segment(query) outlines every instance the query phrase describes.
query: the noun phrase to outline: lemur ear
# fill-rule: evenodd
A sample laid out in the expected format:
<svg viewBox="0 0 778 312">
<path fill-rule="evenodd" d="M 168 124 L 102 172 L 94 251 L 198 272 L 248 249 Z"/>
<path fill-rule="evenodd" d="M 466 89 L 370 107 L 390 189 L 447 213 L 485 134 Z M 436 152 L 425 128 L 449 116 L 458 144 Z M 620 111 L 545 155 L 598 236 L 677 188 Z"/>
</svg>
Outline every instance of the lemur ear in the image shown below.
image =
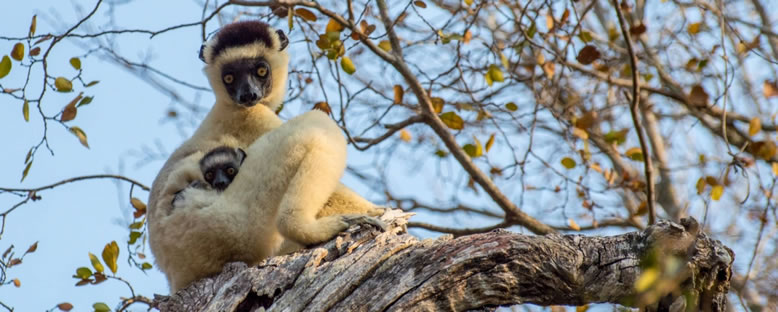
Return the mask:
<svg viewBox="0 0 778 312">
<path fill-rule="evenodd" d="M 282 30 L 276 30 L 276 32 L 278 35 L 280 44 L 279 51 L 283 51 L 288 45 L 289 41 L 287 37 Z"/>
<path fill-rule="evenodd" d="M 202 44 L 199 51 L 199 59 L 205 63 L 207 63 L 204 56 L 204 50 L 206 46 L 205 44 Z"/>
<path fill-rule="evenodd" d="M 244 150 L 240 148 L 236 148 L 236 151 L 240 157 L 240 165 L 242 165 L 247 155 L 245 151 Z"/>
</svg>

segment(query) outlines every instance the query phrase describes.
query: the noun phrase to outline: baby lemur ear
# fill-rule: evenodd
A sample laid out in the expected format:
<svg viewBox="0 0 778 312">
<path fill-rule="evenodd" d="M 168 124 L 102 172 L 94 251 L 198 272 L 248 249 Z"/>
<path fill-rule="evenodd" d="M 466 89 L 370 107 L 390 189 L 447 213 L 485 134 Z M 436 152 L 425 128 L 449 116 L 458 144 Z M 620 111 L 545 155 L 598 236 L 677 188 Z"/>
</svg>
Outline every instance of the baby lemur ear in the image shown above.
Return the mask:
<svg viewBox="0 0 778 312">
<path fill-rule="evenodd" d="M 288 45 L 289 41 L 287 37 L 282 30 L 276 30 L 276 32 L 278 35 L 280 44 L 279 51 L 283 51 Z"/>
<path fill-rule="evenodd" d="M 244 150 L 240 148 L 236 148 L 236 152 L 237 152 L 240 159 L 240 165 L 242 165 L 247 155 L 247 154 Z"/>
</svg>

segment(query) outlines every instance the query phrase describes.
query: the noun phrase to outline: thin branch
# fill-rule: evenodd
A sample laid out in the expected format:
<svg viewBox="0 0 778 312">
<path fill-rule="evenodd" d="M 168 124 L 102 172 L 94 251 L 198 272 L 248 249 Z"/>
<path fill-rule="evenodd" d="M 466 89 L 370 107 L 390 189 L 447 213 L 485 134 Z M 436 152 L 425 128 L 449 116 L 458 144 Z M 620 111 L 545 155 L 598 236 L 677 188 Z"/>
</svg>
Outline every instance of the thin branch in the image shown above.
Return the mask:
<svg viewBox="0 0 778 312">
<path fill-rule="evenodd" d="M 632 71 L 632 102 L 630 106 L 630 110 L 632 119 L 639 141 L 644 160 L 644 172 L 646 179 L 646 194 L 648 206 L 648 224 L 653 225 L 656 221 L 655 198 L 655 188 L 653 175 L 652 160 L 651 154 L 649 154 L 644 131 L 638 114 L 640 98 L 640 88 L 637 63 L 637 57 L 634 51 L 632 41 L 628 29 L 626 28 L 624 18 L 617 0 L 612 1 L 617 14 L 620 28 L 626 44 L 628 53 L 630 57 L 630 64 Z"/>
</svg>

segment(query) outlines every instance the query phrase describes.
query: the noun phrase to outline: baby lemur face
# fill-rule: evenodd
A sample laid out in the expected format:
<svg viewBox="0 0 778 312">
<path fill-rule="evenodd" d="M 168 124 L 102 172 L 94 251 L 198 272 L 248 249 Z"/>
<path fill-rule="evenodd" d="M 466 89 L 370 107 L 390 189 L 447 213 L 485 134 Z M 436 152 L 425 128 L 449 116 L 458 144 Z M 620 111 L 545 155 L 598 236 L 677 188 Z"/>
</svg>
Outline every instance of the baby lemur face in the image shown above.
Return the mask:
<svg viewBox="0 0 778 312">
<path fill-rule="evenodd" d="M 206 182 L 214 189 L 218 191 L 223 191 L 232 181 L 237 174 L 242 163 L 246 156 L 246 152 L 242 150 L 243 149 L 223 146 L 214 149 L 207 153 L 200 161 L 200 168 Z"/>
</svg>

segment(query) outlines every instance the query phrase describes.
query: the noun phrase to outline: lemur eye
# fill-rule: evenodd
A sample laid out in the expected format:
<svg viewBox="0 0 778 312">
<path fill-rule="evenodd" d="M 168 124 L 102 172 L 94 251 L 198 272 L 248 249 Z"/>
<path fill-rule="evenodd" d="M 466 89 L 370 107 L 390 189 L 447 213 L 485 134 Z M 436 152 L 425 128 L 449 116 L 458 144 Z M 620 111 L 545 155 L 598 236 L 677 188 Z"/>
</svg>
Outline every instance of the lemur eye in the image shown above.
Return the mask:
<svg viewBox="0 0 778 312">
<path fill-rule="evenodd" d="M 257 75 L 261 77 L 265 77 L 266 76 L 268 72 L 268 68 L 263 64 L 263 65 L 258 66 L 257 71 Z"/>
<path fill-rule="evenodd" d="M 213 173 L 211 172 L 207 172 L 204 177 L 205 177 L 205 179 L 209 181 L 213 179 Z"/>
<path fill-rule="evenodd" d="M 235 174 L 236 173 L 235 168 L 231 167 L 226 170 L 227 174 L 231 176 Z"/>
<path fill-rule="evenodd" d="M 234 80 L 234 76 L 231 74 L 227 74 L 223 76 L 223 81 L 228 84 L 231 84 Z"/>
</svg>

